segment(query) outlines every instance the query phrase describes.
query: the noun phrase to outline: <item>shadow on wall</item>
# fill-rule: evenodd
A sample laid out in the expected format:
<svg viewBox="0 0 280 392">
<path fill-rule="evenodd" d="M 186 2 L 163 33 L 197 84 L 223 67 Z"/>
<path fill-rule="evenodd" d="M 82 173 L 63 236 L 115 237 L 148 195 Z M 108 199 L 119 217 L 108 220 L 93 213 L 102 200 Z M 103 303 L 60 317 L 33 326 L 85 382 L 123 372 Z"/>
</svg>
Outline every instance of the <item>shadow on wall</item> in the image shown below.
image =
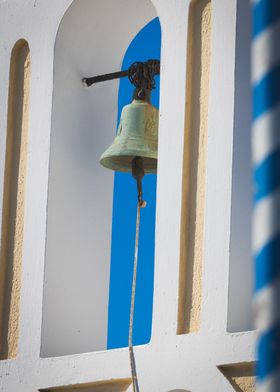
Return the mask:
<svg viewBox="0 0 280 392">
<path fill-rule="evenodd" d="M 131 379 L 120 379 L 118 380 L 114 380 L 94 383 L 65 386 L 50 388 L 39 389 L 39 392 L 109 392 L 107 391 L 116 392 L 126 392 L 131 384 Z"/>
<path fill-rule="evenodd" d="M 237 25 L 236 48 L 235 81 L 235 100 L 233 155 L 232 182 L 231 238 L 230 255 L 229 292 L 228 315 L 228 332 L 240 332 L 253 329 L 253 315 L 252 304 L 253 282 L 253 272 L 251 260 L 251 233 L 252 211 L 253 206 L 252 199 L 253 193 L 251 175 L 251 135 L 250 131 L 252 114 L 251 99 L 250 74 L 251 17 L 251 11 L 249 2 L 241 0 L 237 2 Z"/>
</svg>

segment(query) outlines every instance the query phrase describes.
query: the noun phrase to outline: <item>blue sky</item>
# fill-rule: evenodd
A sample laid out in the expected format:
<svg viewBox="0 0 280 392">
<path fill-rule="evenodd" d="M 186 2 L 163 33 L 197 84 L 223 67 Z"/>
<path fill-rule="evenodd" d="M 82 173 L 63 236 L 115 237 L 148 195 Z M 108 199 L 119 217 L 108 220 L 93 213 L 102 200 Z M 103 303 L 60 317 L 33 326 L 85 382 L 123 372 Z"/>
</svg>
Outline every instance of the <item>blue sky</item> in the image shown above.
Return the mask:
<svg viewBox="0 0 280 392">
<path fill-rule="evenodd" d="M 111 263 L 108 324 L 108 349 L 128 346 L 128 337 L 130 304 L 135 234 L 135 227 L 137 200 L 137 193 L 135 181 L 130 174 L 115 173 L 113 205 L 112 228 Z M 144 198 L 147 202 L 147 207 L 141 211 L 141 219 L 138 268 L 134 320 L 133 344 L 138 345 L 148 343 L 151 337 L 153 294 L 154 268 L 154 247 L 155 225 L 156 191 L 156 175 L 145 175 L 143 182 L 143 188 Z M 133 40 L 125 53 L 122 69 L 127 69 L 134 61 L 145 61 L 149 59 L 160 59 L 161 33 L 159 19 L 155 18 L 142 29 Z M 128 79 L 124 78 L 120 80 L 118 104 L 118 122 L 123 106 L 131 102 L 133 88 Z M 157 88 L 152 92 L 152 104 L 159 108 L 159 75 L 156 79 Z"/>
</svg>

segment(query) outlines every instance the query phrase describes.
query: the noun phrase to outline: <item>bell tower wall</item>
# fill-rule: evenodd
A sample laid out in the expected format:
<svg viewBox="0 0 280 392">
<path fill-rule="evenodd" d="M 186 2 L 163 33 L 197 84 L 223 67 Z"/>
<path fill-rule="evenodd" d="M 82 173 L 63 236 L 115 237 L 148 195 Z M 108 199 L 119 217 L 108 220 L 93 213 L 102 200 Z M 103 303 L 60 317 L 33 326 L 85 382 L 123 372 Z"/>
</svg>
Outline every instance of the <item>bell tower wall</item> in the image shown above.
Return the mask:
<svg viewBox="0 0 280 392">
<path fill-rule="evenodd" d="M 22 230 L 19 240 L 20 278 L 15 285 L 15 332 L 12 336 L 13 349 L 0 358 L 0 390 L 7 392 L 132 391 L 128 347 L 106 350 L 111 238 L 113 174 L 98 166 L 98 157 L 112 142 L 117 123 L 118 81 L 107 82 L 88 89 L 81 84 L 82 77 L 120 70 L 126 48 L 142 27 L 158 16 L 162 31 L 158 167 L 156 202 L 155 262 L 151 342 L 134 347 L 140 392 L 209 392 L 254 391 L 254 375 L 256 331 L 252 330 L 250 290 L 248 282 L 253 273 L 248 264 L 248 221 L 244 226 L 242 208 L 250 215 L 246 207 L 249 199 L 248 170 L 248 134 L 249 96 L 242 78 L 248 82 L 248 57 L 244 57 L 250 43 L 242 34 L 248 30 L 250 12 L 243 0 L 150 0 L 58 0 L 0 0 L 0 99 L 0 153 L 1 247 L 10 231 L 10 225 L 3 224 L 6 211 L 17 211 L 13 190 L 9 192 L 9 203 L 3 203 L 7 186 L 6 155 L 10 148 L 6 142 L 9 106 L 10 55 L 16 43 L 23 38 L 29 47 L 30 65 L 25 68 L 30 77 L 28 93 L 28 143 L 24 145 L 24 188 L 18 228 Z M 184 181 L 190 181 L 183 161 L 189 153 L 193 157 L 194 177 L 199 178 L 200 190 L 193 188 L 194 198 L 187 193 Z M 182 264 L 182 245 L 188 256 L 188 233 L 181 234 L 185 228 L 191 231 L 196 257 L 184 258 L 197 269 L 192 276 Z M 187 136 L 196 129 L 199 134 L 193 134 L 198 152 L 185 143 Z M 202 113 L 203 121 L 188 127 L 191 115 Z M 204 37 L 205 51 L 198 51 L 197 40 L 199 34 Z M 200 59 L 205 65 L 203 87 L 198 66 Z M 194 207 L 191 220 L 186 219 L 188 208 Z M 245 240 L 247 248 L 238 249 L 240 239 Z M 20 178 L 16 169 L 8 180 Z M 2 303 L 6 295 L 3 289 L 0 294 Z M 241 180 L 247 185 L 239 192 Z M 196 47 L 191 54 L 189 41 Z M 18 116 L 16 107 L 12 119 Z"/>
</svg>

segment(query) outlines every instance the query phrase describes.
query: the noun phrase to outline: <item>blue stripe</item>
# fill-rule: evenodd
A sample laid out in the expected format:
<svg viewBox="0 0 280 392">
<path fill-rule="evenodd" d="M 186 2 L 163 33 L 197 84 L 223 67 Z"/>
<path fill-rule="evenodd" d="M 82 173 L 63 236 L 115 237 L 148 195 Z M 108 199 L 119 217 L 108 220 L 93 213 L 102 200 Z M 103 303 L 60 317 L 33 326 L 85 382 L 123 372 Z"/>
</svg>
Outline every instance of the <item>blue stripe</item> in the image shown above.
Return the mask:
<svg viewBox="0 0 280 392">
<path fill-rule="evenodd" d="M 266 74 L 258 84 L 254 86 L 253 91 L 253 104 L 254 108 L 253 111 L 253 115 L 254 119 L 255 119 L 262 115 L 266 111 L 272 108 L 280 102 L 280 64 L 279 64 L 274 68 L 267 74 Z"/>
<path fill-rule="evenodd" d="M 267 244 L 264 247 L 256 256 L 255 260 L 256 266 L 256 291 L 260 290 L 271 283 L 275 279 L 280 277 L 280 232 L 279 235 L 272 240 Z"/>
<path fill-rule="evenodd" d="M 255 201 L 257 202 L 277 190 L 280 186 L 280 150 L 279 148 L 269 155 L 260 165 L 256 167 L 254 174 L 255 184 Z"/>
<path fill-rule="evenodd" d="M 280 367 L 280 349 L 279 351 L 280 343 L 280 324 L 278 324 L 270 330 L 267 333 L 260 337 L 258 348 L 257 378 L 261 381 L 274 372 Z"/>
<path fill-rule="evenodd" d="M 275 22 L 280 19 L 280 0 L 262 0 L 254 6 L 253 11 L 253 37 L 255 37 L 268 27 Z"/>
</svg>

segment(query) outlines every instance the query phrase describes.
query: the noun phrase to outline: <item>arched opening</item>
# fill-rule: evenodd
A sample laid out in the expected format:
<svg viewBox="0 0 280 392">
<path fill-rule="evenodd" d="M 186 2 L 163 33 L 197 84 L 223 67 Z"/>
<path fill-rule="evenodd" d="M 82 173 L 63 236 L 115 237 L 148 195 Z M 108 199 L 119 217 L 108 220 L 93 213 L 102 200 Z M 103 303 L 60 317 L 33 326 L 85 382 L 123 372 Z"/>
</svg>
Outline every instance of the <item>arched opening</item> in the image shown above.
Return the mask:
<svg viewBox="0 0 280 392">
<path fill-rule="evenodd" d="M 124 274 L 114 275 L 112 271 L 110 284 L 110 271 L 111 257 L 124 267 L 123 261 L 130 257 L 129 249 L 116 250 L 111 240 L 113 219 L 113 230 L 121 230 L 116 221 L 116 204 L 118 189 L 118 178 L 114 179 L 114 173 L 100 166 L 99 159 L 102 152 L 112 143 L 116 129 L 118 114 L 118 95 L 119 81 L 115 80 L 87 88 L 82 85 L 81 81 L 84 76 L 90 76 L 117 71 L 121 68 L 127 48 L 141 29 L 157 16 L 151 2 L 140 3 L 135 0 L 124 0 L 121 5 L 113 0 L 97 1 L 85 0 L 84 2 L 74 1 L 66 13 L 60 25 L 55 47 L 53 108 L 52 118 L 46 252 L 43 311 L 41 356 L 46 357 L 101 350 L 124 345 L 115 339 L 117 330 L 122 331 L 122 308 L 129 300 L 127 290 L 124 298 L 114 303 L 111 302 L 112 285 L 123 278 Z M 108 306 L 110 319 L 114 325 L 108 324 Z M 124 200 L 120 196 L 118 204 Z"/>
<path fill-rule="evenodd" d="M 135 181 L 130 174 L 115 173 L 112 227 L 111 266 L 110 281 L 109 314 L 108 325 L 108 348 L 126 347 L 128 343 L 128 335 L 133 263 L 136 211 L 136 198 Z M 143 184 L 144 197 L 147 202 L 146 208 L 142 210 L 141 215 L 139 257 L 136 297 L 136 305 L 134 317 L 133 344 L 144 344 L 149 342 L 151 334 L 153 297 L 154 267 L 155 214 L 156 204 L 156 174 L 149 174 L 144 177 Z M 138 33 L 129 46 L 125 54 L 121 69 L 126 69 L 135 61 L 145 61 L 149 59 L 160 59 L 161 37 L 161 31 L 159 19 L 155 18 L 142 29 Z M 134 89 L 128 79 L 122 79 L 120 83 L 118 105 L 118 120 L 123 106 L 130 103 Z M 156 88 L 152 92 L 151 100 L 153 105 L 159 108 L 159 76 L 156 76 Z"/>
</svg>

